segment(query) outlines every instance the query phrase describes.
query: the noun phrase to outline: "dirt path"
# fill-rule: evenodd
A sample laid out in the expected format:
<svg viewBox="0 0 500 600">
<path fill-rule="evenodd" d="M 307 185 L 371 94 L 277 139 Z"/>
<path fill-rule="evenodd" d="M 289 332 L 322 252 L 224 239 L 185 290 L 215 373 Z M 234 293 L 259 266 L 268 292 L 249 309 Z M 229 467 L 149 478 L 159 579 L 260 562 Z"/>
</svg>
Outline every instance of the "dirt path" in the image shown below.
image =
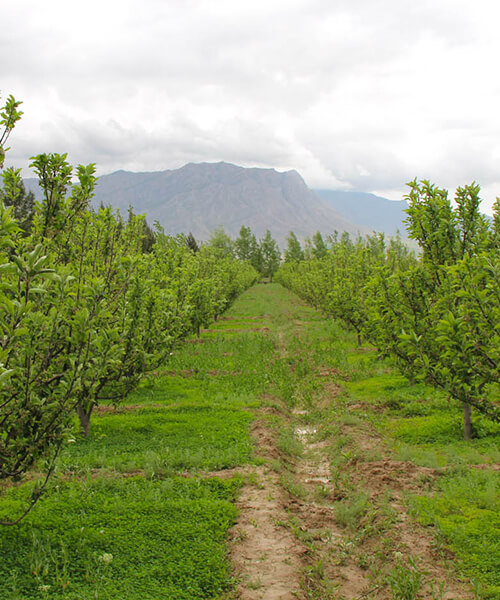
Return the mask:
<svg viewBox="0 0 500 600">
<path fill-rule="evenodd" d="M 318 369 L 317 378 L 320 383 L 314 399 L 304 406 L 299 403 L 292 409 L 276 397 L 273 419 L 267 419 L 265 414 L 258 415 L 252 434 L 263 464 L 253 469 L 239 499 L 239 518 L 231 533 L 231 555 L 238 584 L 236 598 L 243 600 L 290 600 L 294 599 L 379 600 L 465 600 L 473 597 L 469 583 L 461 580 L 454 570 L 452 558 L 437 544 L 431 532 L 414 521 L 408 513 L 405 493 L 422 491 L 438 475 L 434 470 L 418 467 L 411 463 L 392 460 L 377 433 L 365 424 L 330 422 L 321 411 L 330 407 L 341 386 L 331 381 L 331 374 Z M 288 452 L 278 441 L 279 432 L 286 429 L 292 431 L 301 452 Z M 278 330 L 276 338 L 278 353 L 289 353 L 286 336 Z M 296 322 L 296 335 L 300 335 L 301 324 Z"/>
<path fill-rule="evenodd" d="M 298 423 L 295 430 L 304 447 L 303 456 L 290 462 L 290 457 L 282 456 L 283 472 L 277 473 L 268 466 L 256 466 L 238 501 L 240 516 L 231 533 L 232 546 L 231 555 L 239 583 L 237 597 L 243 600 L 287 600 L 296 598 L 341 599 L 350 600 L 367 598 L 385 600 L 398 598 L 391 587 L 413 587 L 420 592 L 412 597 L 424 599 L 461 600 L 473 597 L 467 582 L 461 582 L 452 567 L 451 558 L 437 547 L 433 536 L 409 516 L 403 498 L 405 491 L 417 491 L 429 477 L 435 476 L 432 470 L 386 458 L 374 461 L 352 461 L 344 464 L 339 474 L 332 473 L 329 441 L 321 439 L 319 427 Z M 267 456 L 275 463 L 281 456 L 268 429 L 261 423 L 253 431 L 262 456 Z M 365 433 L 355 432 L 349 427 L 350 435 L 366 447 L 371 441 Z"/>
<path fill-rule="evenodd" d="M 239 518 L 230 535 L 232 542 L 231 558 L 239 581 L 238 596 L 241 600 L 290 600 L 300 597 L 301 582 L 304 548 L 289 529 L 283 526 L 288 520 L 287 506 L 289 501 L 288 496 L 281 484 L 279 475 L 266 464 L 254 469 L 242 491 L 237 504 L 239 511 Z M 254 423 L 252 434 L 257 446 L 258 456 L 268 462 L 278 455 L 274 438 L 271 432 L 264 424 L 261 418 Z"/>
<path fill-rule="evenodd" d="M 232 531 L 233 548 L 232 553 L 232 560 L 240 579 L 239 596 L 242 600 L 262 599 L 269 600 L 281 599 L 286 600 L 297 598 L 300 592 L 300 575 L 302 564 L 301 556 L 303 549 L 291 532 L 279 524 L 287 521 L 288 516 L 285 510 L 286 498 L 279 484 L 279 478 L 266 468 L 257 468 L 258 484 L 245 486 L 237 505 L 240 511 L 240 517 L 237 524 Z"/>
</svg>

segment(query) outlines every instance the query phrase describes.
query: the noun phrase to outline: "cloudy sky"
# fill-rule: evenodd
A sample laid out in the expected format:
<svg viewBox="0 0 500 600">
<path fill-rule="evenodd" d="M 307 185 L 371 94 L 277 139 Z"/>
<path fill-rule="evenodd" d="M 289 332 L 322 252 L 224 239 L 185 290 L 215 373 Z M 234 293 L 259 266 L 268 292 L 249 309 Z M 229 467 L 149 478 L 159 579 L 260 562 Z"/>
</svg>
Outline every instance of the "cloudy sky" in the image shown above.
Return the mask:
<svg viewBox="0 0 500 600">
<path fill-rule="evenodd" d="M 24 117 L 10 138 L 9 164 L 25 167 L 32 155 L 41 152 L 67 152 L 72 163 L 95 162 L 101 175 L 121 168 L 136 171 L 175 168 L 189 162 L 225 160 L 236 164 L 298 170 L 312 188 L 369 190 L 397 200 L 405 193 L 405 183 L 418 176 L 450 189 L 476 180 L 482 187 L 486 213 L 500 190 L 500 35 L 500 3 L 495 0 L 89 0 L 85 2 L 18 0 L 2 5 L 0 45 L 0 94 L 23 100 Z"/>
</svg>

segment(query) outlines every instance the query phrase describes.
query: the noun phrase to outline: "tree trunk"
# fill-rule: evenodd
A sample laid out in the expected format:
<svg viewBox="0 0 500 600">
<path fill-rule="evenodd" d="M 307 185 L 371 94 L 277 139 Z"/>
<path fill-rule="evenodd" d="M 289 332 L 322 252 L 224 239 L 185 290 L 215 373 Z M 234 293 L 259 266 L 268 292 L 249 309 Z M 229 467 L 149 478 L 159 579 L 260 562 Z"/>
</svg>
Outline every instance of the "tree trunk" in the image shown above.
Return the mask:
<svg viewBox="0 0 500 600">
<path fill-rule="evenodd" d="M 88 438 L 90 433 L 90 420 L 92 409 L 92 404 L 88 410 L 81 404 L 76 405 L 76 411 L 78 416 L 81 430 L 85 437 Z"/>
<path fill-rule="evenodd" d="M 471 409 L 470 405 L 464 403 L 463 410 L 463 416 L 464 438 L 466 440 L 470 440 L 472 437 L 472 428 Z"/>
<path fill-rule="evenodd" d="M 360 332 L 358 330 L 357 335 L 357 341 L 358 347 L 361 347 L 362 343 L 362 340 Z"/>
</svg>

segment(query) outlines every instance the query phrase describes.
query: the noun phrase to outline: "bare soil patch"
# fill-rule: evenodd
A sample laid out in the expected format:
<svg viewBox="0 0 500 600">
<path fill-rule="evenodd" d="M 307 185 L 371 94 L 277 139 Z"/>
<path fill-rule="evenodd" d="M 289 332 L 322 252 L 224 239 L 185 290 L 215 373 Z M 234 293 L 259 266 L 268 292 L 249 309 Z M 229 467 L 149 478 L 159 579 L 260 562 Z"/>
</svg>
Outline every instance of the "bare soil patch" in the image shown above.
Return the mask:
<svg viewBox="0 0 500 600">
<path fill-rule="evenodd" d="M 289 530 L 280 525 L 288 519 L 286 508 L 286 497 L 280 485 L 278 476 L 266 467 L 256 467 L 255 472 L 257 479 L 256 484 L 248 484 L 243 487 L 237 506 L 240 512 L 238 520 L 230 532 L 231 548 L 231 557 L 236 576 L 239 581 L 237 588 L 240 600 L 291 600 L 303 597 L 300 590 L 300 578 L 303 562 L 302 557 L 307 550 L 293 535 Z"/>
<path fill-rule="evenodd" d="M 271 470 L 268 466 L 263 465 L 254 468 L 252 480 L 243 486 L 237 505 L 239 512 L 238 520 L 230 532 L 231 550 L 230 554 L 238 584 L 237 589 L 238 597 L 242 600 L 288 600 L 304 598 L 301 591 L 301 577 L 304 554 L 308 551 L 283 524 L 288 520 L 288 498 L 280 483 L 279 475 Z M 268 460 L 279 456 L 273 431 L 259 418 L 253 424 L 251 434 L 257 446 L 257 455 Z M 266 407 L 261 411 L 265 414 L 277 414 L 278 410 L 272 407 Z"/>
<path fill-rule="evenodd" d="M 465 599 L 474 597 L 468 583 L 461 581 L 451 566 L 451 554 L 437 550 L 433 533 L 413 520 L 408 514 L 404 498 L 406 492 L 419 493 L 430 480 L 440 475 L 436 470 L 417 466 L 410 462 L 396 461 L 386 457 L 380 460 L 347 459 L 335 476 L 328 461 L 328 443 L 315 441 L 317 437 L 315 428 L 311 428 L 305 435 L 301 433 L 305 449 L 305 458 L 296 464 L 295 478 L 310 492 L 305 500 L 296 499 L 290 506 L 299 519 L 303 529 L 312 535 L 314 542 L 314 552 L 309 556 L 314 565 L 321 561 L 324 567 L 320 577 L 312 578 L 310 585 L 320 589 L 328 583 L 331 595 L 324 598 L 371 598 L 379 600 L 387 600 L 394 598 L 384 576 L 398 564 L 408 565 L 408 557 L 414 557 L 418 568 L 424 577 L 418 599 L 432 600 L 431 583 L 435 589 L 444 581 L 443 599 Z M 351 438 L 350 447 L 386 452 L 378 435 L 363 428 L 341 427 L 341 433 L 348 433 Z M 365 495 L 367 508 L 350 521 L 344 522 L 338 506 L 348 506 L 361 494 Z"/>
<path fill-rule="evenodd" d="M 269 395 L 276 404 L 260 410 L 263 417 L 254 422 L 252 433 L 259 456 L 285 465 L 286 472 L 276 473 L 267 466 L 254 468 L 251 482 L 244 486 L 238 504 L 240 516 L 231 533 L 231 556 L 238 581 L 237 593 L 240 600 L 309 598 L 357 600 L 394 600 L 386 577 L 397 565 L 408 566 L 408 557 L 414 557 L 423 581 L 418 600 L 434 600 L 436 590 L 443 581 L 442 600 L 466 600 L 474 597 L 468 583 L 460 580 L 452 567 L 452 557 L 436 547 L 434 534 L 414 521 L 408 514 L 404 498 L 404 493 L 421 491 L 439 472 L 403 461 L 392 460 L 379 435 L 365 426 L 359 427 L 339 423 L 340 434 L 351 438 L 349 448 L 358 448 L 362 455 L 345 461 L 336 473 L 332 466 L 332 439 L 321 435 L 321 424 L 307 424 L 308 411 L 302 407 L 289 414 L 279 406 L 279 400 Z M 279 452 L 276 442 L 276 431 L 265 418 L 266 414 L 282 416 L 284 426 L 296 421 L 295 431 L 304 448 L 303 456 L 294 459 Z M 366 509 L 346 523 L 339 508 L 355 501 L 361 493 L 366 500 Z M 376 452 L 381 456 L 375 460 L 367 460 L 367 455 Z"/>
</svg>

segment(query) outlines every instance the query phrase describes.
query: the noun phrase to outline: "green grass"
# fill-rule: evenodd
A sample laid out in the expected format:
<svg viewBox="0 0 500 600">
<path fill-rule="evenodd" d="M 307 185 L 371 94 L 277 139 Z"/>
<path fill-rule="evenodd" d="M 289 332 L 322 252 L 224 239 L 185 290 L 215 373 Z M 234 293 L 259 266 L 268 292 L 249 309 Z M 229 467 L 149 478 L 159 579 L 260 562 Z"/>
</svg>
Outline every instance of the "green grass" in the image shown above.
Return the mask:
<svg viewBox="0 0 500 600">
<path fill-rule="evenodd" d="M 473 418 L 475 434 L 474 439 L 467 442 L 463 441 L 462 408 L 459 403 L 448 398 L 445 393 L 424 384 L 412 384 L 392 368 L 390 362 L 378 361 L 374 355 L 365 372 L 361 366 L 357 366 L 354 380 L 344 383 L 349 405 L 363 402 L 368 411 L 372 410 L 371 421 L 389 440 L 398 458 L 411 460 L 423 466 L 441 467 L 451 464 L 473 464 L 498 462 L 500 458 L 500 426 L 475 413 Z M 381 372 L 377 375 L 373 375 L 373 363 L 378 364 Z"/>
<path fill-rule="evenodd" d="M 91 436 L 68 446 L 61 459 L 60 468 L 77 472 L 88 469 L 103 468 L 124 471 L 144 470 L 150 475 L 152 470 L 156 474 L 199 469 L 215 470 L 229 468 L 249 461 L 252 454 L 252 445 L 249 439 L 248 432 L 251 415 L 246 411 L 204 404 L 182 404 L 174 408 L 143 408 L 137 411 L 128 411 L 116 414 L 110 413 L 94 417 Z"/>
<path fill-rule="evenodd" d="M 277 449 L 283 454 L 293 457 L 298 457 L 302 456 L 304 450 L 302 444 L 298 438 L 294 430 L 289 428 L 282 428 L 279 432 L 277 439 Z"/>
<path fill-rule="evenodd" d="M 462 567 L 471 579 L 480 581 L 482 585 L 482 598 L 500 599 L 500 473 L 491 471 L 472 470 L 457 474 L 451 474 L 444 477 L 439 481 L 438 488 L 434 495 L 425 497 L 411 497 L 411 506 L 422 522 L 437 529 L 441 537 L 458 557 L 462 563 Z"/>
<path fill-rule="evenodd" d="M 338 502 L 335 506 L 335 514 L 338 524 L 349 529 L 354 530 L 360 526 L 361 519 L 369 509 L 369 501 L 367 496 L 362 492 L 358 493 L 353 493 L 347 498 Z"/>
<path fill-rule="evenodd" d="M 3 600 L 37 599 L 44 598 L 72 600 L 158 598 L 174 600 L 216 597 L 228 587 L 230 579 L 224 544 L 227 529 L 235 519 L 236 511 L 231 502 L 240 482 L 233 480 L 170 478 L 164 481 L 149 481 L 135 476 L 130 479 L 103 478 L 59 483 L 19 527 L 3 530 L 0 539 L 0 576 Z M 14 512 L 24 490 L 8 493 L 2 500 L 0 512 Z"/>
</svg>

